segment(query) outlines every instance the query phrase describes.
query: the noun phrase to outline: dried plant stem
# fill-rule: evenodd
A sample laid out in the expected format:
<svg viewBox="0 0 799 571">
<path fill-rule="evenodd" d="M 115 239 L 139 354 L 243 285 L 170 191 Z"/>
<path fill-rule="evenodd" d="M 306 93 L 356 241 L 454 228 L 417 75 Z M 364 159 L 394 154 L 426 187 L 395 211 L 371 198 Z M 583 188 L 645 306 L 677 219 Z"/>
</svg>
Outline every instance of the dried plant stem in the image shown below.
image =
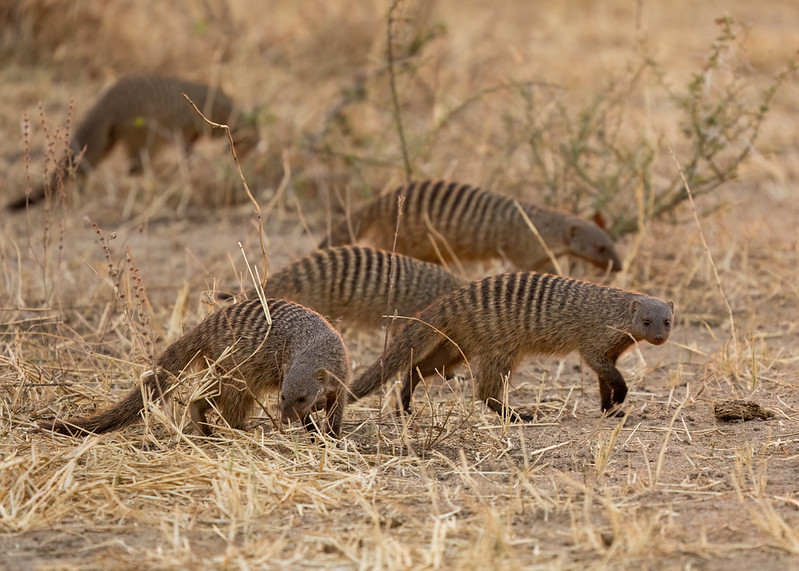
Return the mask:
<svg viewBox="0 0 799 571">
<path fill-rule="evenodd" d="M 548 246 L 526 213 L 521 206 L 518 200 L 514 199 L 514 205 L 522 217 L 527 226 L 539 241 L 553 265 L 556 273 L 562 275 L 563 272 L 553 252 Z"/>
<path fill-rule="evenodd" d="M 264 268 L 264 279 L 268 272 L 268 257 L 266 253 L 263 232 L 263 220 L 260 206 L 251 192 L 241 167 L 229 125 L 214 122 L 208 119 L 186 93 L 182 93 L 183 96 L 206 123 L 215 128 L 221 128 L 225 130 L 229 143 L 234 162 L 236 166 L 240 179 L 249 199 L 253 203 L 256 214 L 260 247 L 263 256 Z M 290 170 L 288 175 L 284 174 L 284 182 L 287 176 L 290 176 Z M 284 156 L 284 166 L 287 164 Z M 280 186 L 283 187 L 283 181 Z"/>
<path fill-rule="evenodd" d="M 403 124 L 397 87 L 394 62 L 393 39 L 394 12 L 399 7 L 401 0 L 394 0 L 388 12 L 387 39 L 387 51 L 390 85 L 395 122 L 400 142 L 405 171 L 406 182 L 410 183 L 413 177 L 412 166 L 411 166 Z"/>
<path fill-rule="evenodd" d="M 680 163 L 669 145 L 669 151 L 677 167 L 685 188 L 688 199 L 704 250 L 707 256 L 711 266 L 719 293 L 727 309 L 731 332 L 734 355 L 734 360 L 736 363 L 739 356 L 739 346 L 737 338 L 736 326 L 732 309 L 723 287 L 713 256 L 710 250 L 700 221 L 691 190 Z"/>
</svg>

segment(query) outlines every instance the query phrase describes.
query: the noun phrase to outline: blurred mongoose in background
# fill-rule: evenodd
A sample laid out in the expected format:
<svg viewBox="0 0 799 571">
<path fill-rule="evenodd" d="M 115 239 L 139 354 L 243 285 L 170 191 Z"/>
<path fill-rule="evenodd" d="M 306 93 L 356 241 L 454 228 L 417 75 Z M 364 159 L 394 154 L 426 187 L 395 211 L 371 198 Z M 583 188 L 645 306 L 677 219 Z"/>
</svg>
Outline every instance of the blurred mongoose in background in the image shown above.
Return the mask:
<svg viewBox="0 0 799 571">
<path fill-rule="evenodd" d="M 468 360 L 475 379 L 475 399 L 482 399 L 493 410 L 514 420 L 530 420 L 531 416 L 518 413 L 503 403 L 503 390 L 506 378 L 526 355 L 563 356 L 575 350 L 598 375 L 602 411 L 606 411 L 623 402 L 627 392 L 625 380 L 615 365 L 619 356 L 636 342 L 644 340 L 659 346 L 668 339 L 674 316 L 673 303 L 638 293 L 558 276 L 530 272 L 495 275 L 469 284 L 454 292 L 440 298 L 420 313 L 390 344 L 385 354 L 368 368 L 352 385 L 351 394 L 357 400 L 392 380 L 399 372 L 405 376 L 401 397 L 405 410 L 409 410 L 412 391 L 421 379 Z"/>
<path fill-rule="evenodd" d="M 378 248 L 392 249 L 398 210 L 398 196 L 405 196 L 396 247 L 397 252 L 431 262 L 451 261 L 454 257 L 462 261 L 490 259 L 497 256 L 506 258 L 518 268 L 525 271 L 547 269 L 550 264 L 548 255 L 515 206 L 512 199 L 465 184 L 440 180 L 427 180 L 409 184 L 377 198 L 354 212 L 349 218 L 336 225 L 319 246 L 336 246 L 362 240 Z M 604 269 L 621 270 L 622 264 L 611 239 L 598 225 L 561 211 L 520 203 L 521 207 L 555 256 L 566 254 L 583 259 Z"/>
<path fill-rule="evenodd" d="M 439 265 L 369 247 L 345 246 L 316 251 L 278 271 L 267 280 L 263 290 L 267 297 L 291 300 L 313 309 L 332 321 L 341 321 L 360 327 L 377 327 L 386 323 L 386 315 L 413 316 L 440 296 L 453 291 L 466 283 Z M 400 321 L 395 324 L 401 326 L 406 322 Z"/>
<path fill-rule="evenodd" d="M 283 421 L 300 420 L 307 430 L 313 426 L 310 415 L 319 397 L 325 396 L 326 433 L 339 435 L 350 372 L 348 353 L 340 336 L 321 315 L 303 306 L 282 300 L 266 300 L 273 324 L 268 324 L 261 301 L 254 300 L 229 306 L 212 314 L 165 350 L 158 359 L 155 371 L 145 374 L 142 387 L 137 386 L 113 407 L 92 416 L 39 422 L 41 428 L 71 435 L 106 432 L 119 429 L 138 420 L 145 405 L 144 392 L 148 400 L 165 397 L 181 372 L 192 364 L 207 366 L 211 364 L 221 373 L 219 385 L 213 394 L 189 404 L 192 424 L 205 436 L 212 432 L 205 415 L 213 407 L 231 428 L 241 429 L 261 395 L 279 389 L 279 408 Z"/>
<path fill-rule="evenodd" d="M 123 142 L 130 160 L 130 173 L 142 172 L 142 155 L 155 152 L 166 143 L 177 141 L 188 149 L 202 134 L 225 135 L 224 129 L 212 129 L 197 113 L 181 93 L 185 93 L 211 121 L 230 125 L 239 157 L 243 156 L 255 145 L 255 130 L 234 108 L 233 100 L 218 88 L 174 78 L 145 75 L 133 75 L 121 78 L 109 88 L 86 114 L 71 137 L 69 150 L 64 158 L 60 160 L 49 182 L 49 192 L 55 192 L 59 177 L 64 178 L 66 169 L 73 169 L 78 176 L 85 176 L 103 160 L 118 142 Z M 7 204 L 8 210 L 19 210 L 44 198 L 48 190 L 44 184 L 26 195 Z"/>
</svg>

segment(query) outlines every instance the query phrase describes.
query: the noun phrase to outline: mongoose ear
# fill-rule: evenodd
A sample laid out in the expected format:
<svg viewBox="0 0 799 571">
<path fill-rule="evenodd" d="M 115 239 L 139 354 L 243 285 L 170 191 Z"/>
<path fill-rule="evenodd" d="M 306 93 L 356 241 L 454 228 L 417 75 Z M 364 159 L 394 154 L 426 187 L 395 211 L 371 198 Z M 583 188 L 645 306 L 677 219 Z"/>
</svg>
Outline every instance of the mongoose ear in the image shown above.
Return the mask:
<svg viewBox="0 0 799 571">
<path fill-rule="evenodd" d="M 606 220 L 602 213 L 598 210 L 594 212 L 593 220 L 596 225 L 603 230 L 607 230 L 608 225 Z"/>
<path fill-rule="evenodd" d="M 673 316 L 674 314 L 674 302 L 670 300 L 668 303 L 670 309 L 672 313 Z"/>
<path fill-rule="evenodd" d="M 579 233 L 580 232 L 580 228 L 579 224 L 575 223 L 573 223 L 569 225 L 568 229 L 568 233 L 567 233 L 569 240 L 573 240 Z"/>
<path fill-rule="evenodd" d="M 638 299 L 634 299 L 630 302 L 629 311 L 630 315 L 633 316 L 635 315 L 638 309 L 642 302 Z"/>
</svg>

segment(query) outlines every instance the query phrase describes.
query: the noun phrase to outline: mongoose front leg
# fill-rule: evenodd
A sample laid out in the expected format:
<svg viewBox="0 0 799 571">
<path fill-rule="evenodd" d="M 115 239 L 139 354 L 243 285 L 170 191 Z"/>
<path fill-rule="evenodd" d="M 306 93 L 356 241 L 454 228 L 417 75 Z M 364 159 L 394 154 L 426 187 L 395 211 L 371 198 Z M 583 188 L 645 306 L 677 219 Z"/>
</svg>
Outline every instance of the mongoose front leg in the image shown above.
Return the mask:
<svg viewBox="0 0 799 571">
<path fill-rule="evenodd" d="M 618 369 L 609 362 L 598 367 L 591 366 L 597 373 L 598 378 L 602 412 L 606 412 L 623 403 L 628 392 L 628 388 L 622 375 Z"/>
<path fill-rule="evenodd" d="M 346 392 L 341 388 L 327 393 L 326 402 L 326 433 L 333 437 L 339 437 L 341 429 L 341 423 L 343 415 L 344 401 L 347 397 Z"/>
<path fill-rule="evenodd" d="M 302 424 L 307 433 L 318 433 L 318 430 L 314 422 L 310 413 L 309 413 L 304 416 L 302 420 Z"/>
</svg>

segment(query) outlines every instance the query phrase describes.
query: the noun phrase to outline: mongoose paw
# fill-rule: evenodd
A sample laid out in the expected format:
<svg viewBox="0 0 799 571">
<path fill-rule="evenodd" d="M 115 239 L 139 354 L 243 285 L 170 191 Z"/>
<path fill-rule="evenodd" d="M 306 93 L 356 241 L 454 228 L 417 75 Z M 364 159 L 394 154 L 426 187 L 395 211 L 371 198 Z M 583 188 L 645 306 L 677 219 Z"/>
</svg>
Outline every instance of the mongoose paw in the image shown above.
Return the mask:
<svg viewBox="0 0 799 571">
<path fill-rule="evenodd" d="M 409 417 L 413 415 L 413 410 L 411 406 L 410 407 L 410 402 L 406 403 L 401 402 L 397 402 L 395 409 L 395 416 L 398 417 L 407 416 Z"/>
<path fill-rule="evenodd" d="M 531 422 L 535 419 L 533 415 L 519 412 L 514 409 L 509 409 L 508 415 L 511 422 L 517 423 L 524 422 Z"/>
<path fill-rule="evenodd" d="M 603 408 L 602 412 L 603 416 L 616 418 L 625 417 L 626 411 L 622 407 L 621 403 L 617 403 L 608 408 Z"/>
</svg>

